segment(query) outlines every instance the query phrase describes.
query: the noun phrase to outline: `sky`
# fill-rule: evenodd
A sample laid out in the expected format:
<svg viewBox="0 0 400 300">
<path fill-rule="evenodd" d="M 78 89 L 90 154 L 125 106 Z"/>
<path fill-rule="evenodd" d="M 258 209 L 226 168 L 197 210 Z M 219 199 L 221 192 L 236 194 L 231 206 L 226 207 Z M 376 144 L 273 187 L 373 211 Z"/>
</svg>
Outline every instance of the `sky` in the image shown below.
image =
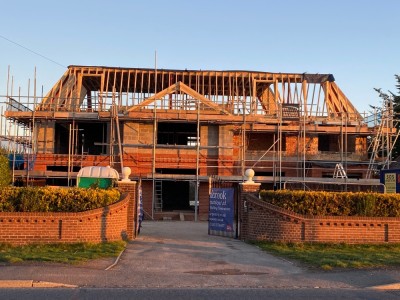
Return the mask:
<svg viewBox="0 0 400 300">
<path fill-rule="evenodd" d="M 333 1 L 295 0 L 276 1 L 264 0 L 203 0 L 199 1 L 169 0 L 115 0 L 111 1 L 97 0 L 42 1 L 0 0 L 2 13 L 0 19 L 0 95 L 6 95 L 8 67 L 14 81 L 14 95 L 21 86 L 21 94 L 27 94 L 28 80 L 31 79 L 31 95 L 35 68 L 38 94 L 47 92 L 64 73 L 68 65 L 82 65 L 154 68 L 156 56 L 158 69 L 240 70 L 299 73 L 333 73 L 337 84 L 360 112 L 369 111 L 369 105 L 380 105 L 380 99 L 373 88 L 396 92 L 394 74 L 400 74 L 400 40 L 399 26 L 400 0 L 337 0 Z"/>
</svg>

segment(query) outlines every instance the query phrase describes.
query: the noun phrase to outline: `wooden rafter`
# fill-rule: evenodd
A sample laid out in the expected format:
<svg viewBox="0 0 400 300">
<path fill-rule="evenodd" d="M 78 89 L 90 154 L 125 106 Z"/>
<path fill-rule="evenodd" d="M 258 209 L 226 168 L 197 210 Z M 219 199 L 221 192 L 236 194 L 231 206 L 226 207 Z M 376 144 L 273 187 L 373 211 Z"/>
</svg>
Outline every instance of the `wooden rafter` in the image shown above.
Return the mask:
<svg viewBox="0 0 400 300">
<path fill-rule="evenodd" d="M 350 119 L 363 119 L 359 113 L 339 88 L 334 82 L 325 82 L 323 86 L 324 91 L 326 96 L 326 101 L 328 112 L 335 115 L 335 116 L 339 116 L 341 113 L 345 113 Z"/>
<path fill-rule="evenodd" d="M 337 97 L 343 105 L 343 109 L 342 110 L 349 115 L 353 115 L 358 118 L 361 119 L 361 116 L 357 110 L 337 85 L 335 82 L 332 82 L 331 85 L 331 90 L 334 91 Z"/>
<path fill-rule="evenodd" d="M 189 95 L 203 103 L 203 104 L 212 108 L 217 111 L 219 111 L 229 115 L 230 113 L 204 96 L 192 89 L 188 86 L 181 82 L 178 82 L 178 89 L 183 92 Z"/>
<path fill-rule="evenodd" d="M 144 107 L 165 96 L 165 95 L 173 93 L 177 91 L 176 87 L 177 85 L 178 84 L 174 84 L 163 90 L 148 98 L 139 104 L 132 106 L 127 110 L 128 112 Z"/>
<path fill-rule="evenodd" d="M 144 69 L 79 66 L 70 66 L 62 77 L 42 100 L 38 110 L 70 111 L 84 109 L 81 105 L 86 98 L 88 102 L 88 108 L 100 111 L 107 110 L 109 105 L 107 101 L 108 94 L 114 91 L 118 94 L 118 102 L 119 110 L 135 111 L 169 95 L 170 104 L 165 106 L 172 109 L 173 94 L 180 94 L 187 95 L 199 101 L 206 110 L 208 108 L 230 116 L 240 112 L 243 102 L 249 115 L 265 114 L 270 114 L 281 104 L 298 104 L 302 106 L 304 113 L 309 116 L 339 118 L 345 113 L 352 120 L 362 120 L 361 116 L 336 84 L 332 75 L 328 74 L 312 74 L 276 73 L 245 71 L 212 71 L 190 70 L 164 70 Z M 318 100 L 314 99 L 315 85 L 319 85 Z M 319 100 L 320 90 L 324 91 L 325 97 Z M 310 88 L 314 83 L 314 89 Z"/>
<path fill-rule="evenodd" d="M 277 110 L 277 105 L 275 101 L 275 95 L 273 91 L 271 89 L 269 85 L 262 91 L 261 97 L 260 95 L 259 100 L 263 109 L 266 113 L 267 114 L 275 113 Z"/>
<path fill-rule="evenodd" d="M 229 115 L 230 113 L 211 101 L 204 96 L 192 89 L 188 86 L 181 82 L 177 82 L 169 87 L 154 95 L 148 98 L 139 104 L 131 107 L 127 110 L 128 112 L 133 111 L 146 106 L 163 97 L 169 94 L 182 92 L 193 97 L 195 99 L 199 100 L 203 104 L 213 109 L 224 113 Z"/>
</svg>

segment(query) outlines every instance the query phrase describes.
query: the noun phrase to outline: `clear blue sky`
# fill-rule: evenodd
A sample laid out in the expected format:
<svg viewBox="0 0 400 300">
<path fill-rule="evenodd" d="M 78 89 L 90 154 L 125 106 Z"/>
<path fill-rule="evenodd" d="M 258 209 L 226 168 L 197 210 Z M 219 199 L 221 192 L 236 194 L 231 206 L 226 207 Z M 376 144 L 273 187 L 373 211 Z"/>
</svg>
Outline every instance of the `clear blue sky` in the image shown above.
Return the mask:
<svg viewBox="0 0 400 300">
<path fill-rule="evenodd" d="M 102 0 L 38 1 L 9 0 L 1 2 L 0 35 L 65 66 L 72 65 L 90 65 L 128 67 L 154 67 L 154 57 L 157 50 L 157 68 L 235 70 L 251 70 L 275 72 L 316 73 L 332 73 L 340 87 L 360 112 L 368 110 L 368 104 L 379 105 L 379 99 L 373 87 L 396 91 L 394 74 L 400 74 L 400 0 L 337 0 L 333 1 L 295 0 L 278 1 L 260 0 L 207 0 L 195 1 L 171 0 L 167 1 L 145 0 L 122 0 L 106 1 Z M 14 93 L 20 85 L 24 94 L 29 78 L 33 79 L 33 70 L 37 66 L 37 86 L 46 93 L 64 72 L 65 68 L 32 53 L 0 37 L 0 94 L 5 95 L 8 64 L 14 77 Z"/>
</svg>

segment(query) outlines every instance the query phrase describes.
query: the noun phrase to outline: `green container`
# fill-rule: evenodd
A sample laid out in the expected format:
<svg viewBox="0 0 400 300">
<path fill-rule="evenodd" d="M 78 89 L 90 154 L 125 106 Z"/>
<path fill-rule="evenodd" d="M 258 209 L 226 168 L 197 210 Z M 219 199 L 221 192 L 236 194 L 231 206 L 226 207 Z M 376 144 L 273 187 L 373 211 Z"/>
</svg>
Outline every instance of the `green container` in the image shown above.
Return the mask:
<svg viewBox="0 0 400 300">
<path fill-rule="evenodd" d="M 96 187 L 100 188 L 105 189 L 112 187 L 114 179 L 112 178 L 104 178 L 84 177 L 80 177 L 78 178 L 77 179 L 77 186 L 81 188 L 89 188 Z"/>
<path fill-rule="evenodd" d="M 114 169 L 109 167 L 92 166 L 88 167 L 84 167 L 78 172 L 77 179 L 77 187 L 84 188 L 100 188 L 105 189 L 113 187 L 115 181 L 119 180 L 119 173 Z"/>
</svg>

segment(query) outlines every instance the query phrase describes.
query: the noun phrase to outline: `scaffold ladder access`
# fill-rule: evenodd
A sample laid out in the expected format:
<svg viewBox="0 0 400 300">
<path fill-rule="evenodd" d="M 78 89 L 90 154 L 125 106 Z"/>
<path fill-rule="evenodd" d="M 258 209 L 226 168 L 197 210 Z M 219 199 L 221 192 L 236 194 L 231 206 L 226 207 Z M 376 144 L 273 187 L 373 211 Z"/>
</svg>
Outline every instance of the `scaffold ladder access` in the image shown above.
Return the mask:
<svg viewBox="0 0 400 300">
<path fill-rule="evenodd" d="M 344 169 L 342 164 L 341 163 L 337 163 L 339 164 L 336 164 L 334 172 L 333 178 L 347 178 L 347 175 L 345 170 Z"/>
<path fill-rule="evenodd" d="M 379 125 L 376 134 L 372 138 L 370 148 L 370 157 L 366 178 L 370 179 L 374 173 L 378 171 L 378 169 L 382 169 L 388 168 L 391 162 L 393 148 L 397 140 L 399 135 L 399 131 L 397 129 L 396 135 L 392 135 L 392 129 L 394 128 L 393 111 L 391 100 L 390 99 L 386 101 L 385 100 L 383 105 L 378 114 L 380 117 Z M 378 164 L 382 167 L 378 168 Z"/>
<path fill-rule="evenodd" d="M 162 181 L 160 180 L 156 180 L 155 183 L 155 194 L 154 211 L 157 212 L 161 212 L 162 210 Z"/>
</svg>

